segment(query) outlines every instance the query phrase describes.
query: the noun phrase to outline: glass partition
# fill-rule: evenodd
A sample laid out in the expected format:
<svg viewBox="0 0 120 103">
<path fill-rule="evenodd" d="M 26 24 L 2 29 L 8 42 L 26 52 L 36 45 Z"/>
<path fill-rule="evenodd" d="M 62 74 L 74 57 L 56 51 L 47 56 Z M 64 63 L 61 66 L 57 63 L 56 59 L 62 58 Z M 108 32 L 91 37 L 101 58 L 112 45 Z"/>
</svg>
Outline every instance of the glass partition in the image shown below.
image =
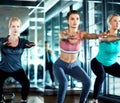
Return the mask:
<svg viewBox="0 0 120 103">
<path fill-rule="evenodd" d="M 33 8 L 31 12 L 29 14 L 29 29 L 28 27 L 29 34 L 28 39 L 31 41 L 35 42 L 36 46 L 30 49 L 28 52 L 29 56 L 28 54 L 28 58 L 29 74 L 28 72 L 29 76 L 29 77 L 31 80 L 30 79 L 31 85 L 32 83 L 34 87 L 35 86 L 44 87 L 45 73 L 44 73 L 45 57 L 44 59 L 45 55 L 44 42 L 45 41 L 44 38 L 45 37 L 44 32 L 44 7 L 41 7 L 41 2 L 40 2 L 37 7 Z M 32 79 L 31 77 L 32 75 Z"/>
<path fill-rule="evenodd" d="M 45 80 L 44 73 L 44 2 L 43 0 L 39 0 L 39 2 L 37 1 L 25 1 L 25 4 L 23 0 L 21 4 L 21 1 L 14 1 L 14 2 L 12 5 L 11 2 L 4 2 L 7 4 L 0 4 L 0 16 L 1 14 L 0 21 L 1 25 L 0 26 L 0 37 L 4 37 L 8 35 L 8 22 L 9 18 L 14 17 L 18 17 L 21 19 L 22 23 L 21 33 L 20 37 L 23 38 L 30 40 L 31 42 L 35 42 L 36 46 L 29 49 L 25 49 L 23 54 L 22 57 L 22 65 L 25 71 L 25 72 L 29 79 L 30 80 L 31 88 L 34 86 L 35 87 L 39 87 L 43 88 L 44 86 L 44 78 Z M 12 78 L 6 80 L 6 82 L 12 84 L 11 81 L 13 78 Z M 13 82 L 13 84 L 17 85 L 19 83 L 15 84 L 17 82 Z M 33 5 L 36 4 L 35 6 Z M 17 3 L 18 2 L 20 3 Z M 23 4 L 25 5 L 22 5 Z"/>
<path fill-rule="evenodd" d="M 52 55 L 52 62 L 54 63 L 58 57 L 59 55 L 59 36 L 60 26 L 59 26 L 60 24 L 60 20 L 59 15 L 57 15 L 49 21 L 47 22 L 45 28 L 46 26 L 46 42 L 47 40 L 49 44 L 49 48 L 47 48 L 51 51 Z M 47 68 L 47 64 L 45 67 L 45 75 L 46 73 L 45 78 L 46 78 L 45 81 L 46 89 L 49 88 L 55 87 L 53 86 L 54 85 L 52 84 L 57 85 L 54 75 L 50 72 L 50 70 L 54 69 L 49 66 Z"/>
<path fill-rule="evenodd" d="M 89 20 L 88 25 L 88 29 L 89 33 L 95 33 L 99 34 L 99 33 L 103 32 L 103 24 L 102 19 L 103 21 L 103 17 L 102 14 L 103 16 L 102 11 L 102 1 L 88 1 L 88 18 Z M 95 57 L 98 52 L 98 48 L 99 42 L 96 38 L 96 40 L 89 40 L 89 44 L 88 51 L 89 52 L 88 59 L 88 64 L 89 72 L 91 77 L 92 83 L 92 87 L 91 89 L 93 90 L 94 81 L 96 77 L 92 71 L 90 65 L 90 63 L 91 59 Z"/>
</svg>

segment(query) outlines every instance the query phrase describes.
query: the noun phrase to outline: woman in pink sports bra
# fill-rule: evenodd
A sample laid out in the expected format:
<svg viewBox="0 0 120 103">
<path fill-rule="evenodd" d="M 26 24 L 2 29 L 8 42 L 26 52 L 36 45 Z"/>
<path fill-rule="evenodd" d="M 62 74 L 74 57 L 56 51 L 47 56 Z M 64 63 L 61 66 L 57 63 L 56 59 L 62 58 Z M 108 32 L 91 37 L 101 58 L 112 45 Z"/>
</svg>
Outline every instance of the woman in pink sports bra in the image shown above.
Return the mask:
<svg viewBox="0 0 120 103">
<path fill-rule="evenodd" d="M 87 39 L 97 39 L 98 37 L 98 35 L 96 34 L 89 34 L 89 33 L 84 31 L 78 30 L 78 27 L 80 23 L 80 18 L 79 13 L 75 10 L 71 10 L 67 15 L 67 22 L 69 26 L 67 30 L 64 30 L 60 32 L 60 46 L 61 52 L 60 56 L 56 62 L 54 64 L 54 73 L 59 83 L 59 86 L 57 98 L 57 103 L 64 103 L 66 92 L 68 86 L 68 82 L 66 77 L 66 73 L 67 74 L 80 81 L 81 81 L 83 86 L 79 103 L 85 103 L 87 99 L 89 92 L 91 84 L 91 81 L 89 77 L 86 72 L 82 69 L 80 65 L 80 61 L 77 59 L 78 53 L 80 49 L 80 47 L 82 40 Z"/>
</svg>

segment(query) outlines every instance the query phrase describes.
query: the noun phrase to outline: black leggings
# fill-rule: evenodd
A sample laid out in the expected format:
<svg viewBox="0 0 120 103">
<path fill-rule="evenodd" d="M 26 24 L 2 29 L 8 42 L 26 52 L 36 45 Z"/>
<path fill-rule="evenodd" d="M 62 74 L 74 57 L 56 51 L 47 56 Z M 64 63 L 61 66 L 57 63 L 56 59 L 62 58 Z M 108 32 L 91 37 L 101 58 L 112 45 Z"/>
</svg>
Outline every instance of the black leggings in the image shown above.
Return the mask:
<svg viewBox="0 0 120 103">
<path fill-rule="evenodd" d="M 48 69 L 50 76 L 50 77 L 52 81 L 53 82 L 54 82 L 54 78 L 53 69 L 53 63 L 51 61 L 50 63 L 46 63 L 46 72 Z"/>
<path fill-rule="evenodd" d="M 116 77 L 120 77 L 120 65 L 117 63 L 112 64 L 114 65 L 108 66 L 103 66 L 100 62 L 99 63 L 95 57 L 93 60 L 92 58 L 91 64 L 91 68 L 96 76 L 96 78 L 94 86 L 94 92 L 93 97 L 94 99 L 98 99 L 98 97 L 102 87 L 102 84 L 106 76 L 106 72 L 107 73 L 111 75 Z"/>
<path fill-rule="evenodd" d="M 23 69 L 20 69 L 20 70 L 10 73 L 9 72 L 5 72 L 0 70 L 0 100 L 2 100 L 3 86 L 4 82 L 8 77 L 12 77 L 20 83 L 22 87 L 21 94 L 21 98 L 24 100 L 26 100 L 28 96 L 30 87 L 30 84 L 28 79 Z"/>
</svg>

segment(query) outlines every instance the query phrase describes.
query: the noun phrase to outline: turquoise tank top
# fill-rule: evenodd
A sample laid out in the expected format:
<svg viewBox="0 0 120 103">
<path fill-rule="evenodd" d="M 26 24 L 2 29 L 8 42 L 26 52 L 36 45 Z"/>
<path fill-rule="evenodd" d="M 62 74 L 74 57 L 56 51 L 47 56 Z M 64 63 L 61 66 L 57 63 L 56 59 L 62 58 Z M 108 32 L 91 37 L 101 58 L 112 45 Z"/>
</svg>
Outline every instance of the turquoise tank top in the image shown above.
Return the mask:
<svg viewBox="0 0 120 103">
<path fill-rule="evenodd" d="M 109 66 L 115 63 L 116 61 L 116 57 L 117 59 L 118 54 L 120 51 L 120 42 L 118 39 L 117 41 L 111 42 L 100 42 L 99 47 L 99 51 L 96 57 L 97 60 L 105 66 Z"/>
</svg>

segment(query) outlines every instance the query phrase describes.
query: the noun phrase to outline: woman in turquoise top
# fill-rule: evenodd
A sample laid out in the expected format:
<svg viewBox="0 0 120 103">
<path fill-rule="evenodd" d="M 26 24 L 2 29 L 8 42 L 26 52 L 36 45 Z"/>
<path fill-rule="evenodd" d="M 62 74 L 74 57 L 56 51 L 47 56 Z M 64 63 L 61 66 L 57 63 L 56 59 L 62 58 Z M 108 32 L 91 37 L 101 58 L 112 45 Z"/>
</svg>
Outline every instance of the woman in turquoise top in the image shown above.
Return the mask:
<svg viewBox="0 0 120 103">
<path fill-rule="evenodd" d="M 107 37 L 105 38 L 100 38 L 99 49 L 99 51 L 96 57 L 92 59 L 91 63 L 91 67 L 93 71 L 96 76 L 96 78 L 94 86 L 93 101 L 93 103 L 98 103 L 98 98 L 101 88 L 102 88 L 102 84 L 105 78 L 106 74 L 107 73 L 114 76 L 119 77 L 120 77 L 120 63 L 119 65 L 116 61 L 118 54 L 120 51 L 120 43 L 119 39 L 120 39 L 118 35 L 117 36 L 118 32 L 118 29 L 120 29 L 120 15 L 116 14 L 112 14 L 108 16 L 108 20 L 107 21 L 109 28 L 107 32 L 105 33 L 107 33 Z"/>
</svg>

